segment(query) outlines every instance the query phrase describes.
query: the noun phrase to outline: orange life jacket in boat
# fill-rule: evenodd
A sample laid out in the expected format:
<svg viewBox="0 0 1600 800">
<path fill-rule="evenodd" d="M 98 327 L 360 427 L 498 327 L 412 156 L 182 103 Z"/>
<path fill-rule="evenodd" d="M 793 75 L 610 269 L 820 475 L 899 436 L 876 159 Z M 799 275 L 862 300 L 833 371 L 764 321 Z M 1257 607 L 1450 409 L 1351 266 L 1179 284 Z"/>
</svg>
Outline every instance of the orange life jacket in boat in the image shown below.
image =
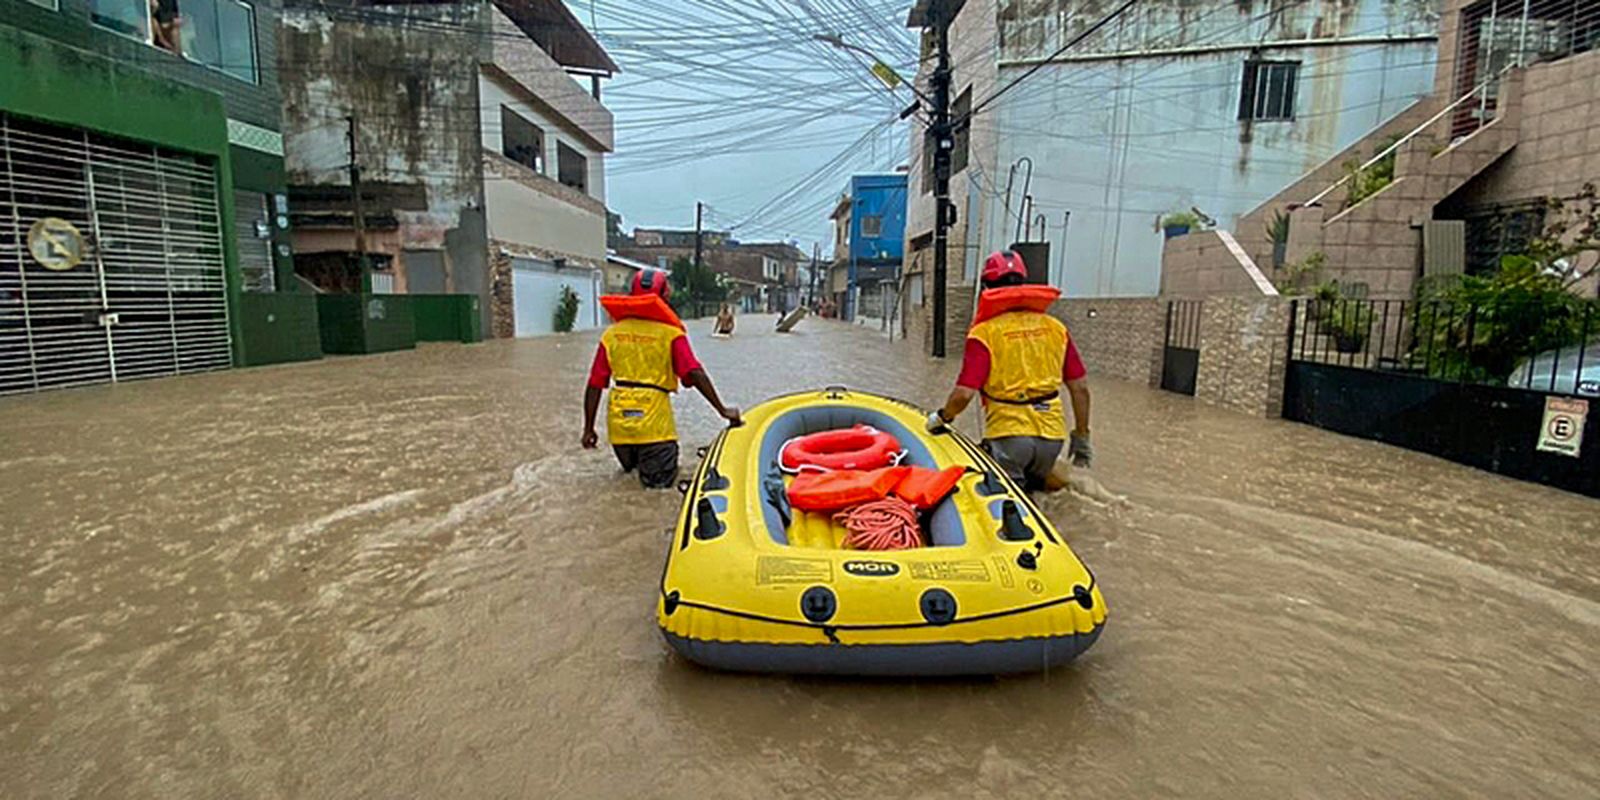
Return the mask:
<svg viewBox="0 0 1600 800">
<path fill-rule="evenodd" d="M 918 467 L 908 467 L 906 475 L 895 487 L 892 494 L 920 509 L 929 509 L 938 505 L 954 488 L 966 471 L 964 466 L 955 466 L 940 470 Z"/>
<path fill-rule="evenodd" d="M 603 295 L 598 299 L 601 305 L 614 321 L 621 321 L 625 319 L 640 319 L 668 324 L 682 330 L 685 326 L 670 306 L 658 295 L 652 293 L 644 295 Z"/>
<path fill-rule="evenodd" d="M 978 308 L 972 322 L 973 327 L 1001 314 L 1013 311 L 1025 311 L 1046 312 L 1049 308 L 1061 295 L 1060 290 L 1049 285 L 1026 285 L 1010 286 L 984 290 L 980 293 Z"/>
<path fill-rule="evenodd" d="M 909 473 L 910 467 L 888 467 L 869 471 L 851 470 L 838 470 L 827 472 L 803 472 L 796 476 L 787 491 L 790 504 L 794 509 L 828 513 L 863 503 L 885 499 Z"/>
</svg>

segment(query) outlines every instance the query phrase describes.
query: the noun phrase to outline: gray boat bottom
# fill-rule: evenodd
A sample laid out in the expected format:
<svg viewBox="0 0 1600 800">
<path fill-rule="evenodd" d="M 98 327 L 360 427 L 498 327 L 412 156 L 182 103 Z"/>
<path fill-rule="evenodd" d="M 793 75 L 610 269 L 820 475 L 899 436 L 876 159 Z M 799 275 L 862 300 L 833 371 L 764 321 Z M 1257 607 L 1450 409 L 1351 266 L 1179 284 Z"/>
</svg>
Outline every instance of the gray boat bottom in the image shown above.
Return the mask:
<svg viewBox="0 0 1600 800">
<path fill-rule="evenodd" d="M 914 644 L 787 644 L 700 641 L 662 631 L 666 640 L 682 657 L 704 666 L 727 671 L 854 676 L 909 676 L 942 677 L 1013 674 L 1044 671 L 1070 663 L 1094 643 L 1103 629 L 1102 625 L 1087 633 L 978 643 L 949 642 Z"/>
</svg>

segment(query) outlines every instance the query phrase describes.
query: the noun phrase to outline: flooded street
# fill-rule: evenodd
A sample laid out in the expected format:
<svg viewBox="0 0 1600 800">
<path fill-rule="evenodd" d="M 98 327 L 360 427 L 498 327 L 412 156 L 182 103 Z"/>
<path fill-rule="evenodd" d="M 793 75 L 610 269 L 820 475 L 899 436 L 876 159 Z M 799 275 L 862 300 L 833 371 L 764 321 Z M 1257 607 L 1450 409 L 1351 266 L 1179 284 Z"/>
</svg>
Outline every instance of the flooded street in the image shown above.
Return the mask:
<svg viewBox="0 0 1600 800">
<path fill-rule="evenodd" d="M 62 392 L 0 402 L 0 797 L 1138 797 L 1600 797 L 1600 502 L 1292 423 L 1250 419 L 1128 383 L 1094 379 L 1096 477 L 1125 504 L 1052 496 L 1044 506 L 1102 583 L 1111 616 L 1100 642 L 1073 666 L 1046 675 L 971 681 L 846 681 L 711 674 L 671 656 L 654 625 L 653 594 L 678 493 L 643 493 L 605 451 L 579 450 L 581 389 L 597 336 L 588 334 L 401 353 Z M 706 322 L 690 324 L 696 347 L 725 399 L 741 406 L 792 389 L 846 383 L 930 405 L 942 399 L 956 371 L 864 330 L 808 319 L 791 338 L 772 335 L 770 318 L 744 317 L 733 340 L 711 340 Z M 686 455 L 715 434 L 715 416 L 692 392 L 676 398 Z"/>
</svg>

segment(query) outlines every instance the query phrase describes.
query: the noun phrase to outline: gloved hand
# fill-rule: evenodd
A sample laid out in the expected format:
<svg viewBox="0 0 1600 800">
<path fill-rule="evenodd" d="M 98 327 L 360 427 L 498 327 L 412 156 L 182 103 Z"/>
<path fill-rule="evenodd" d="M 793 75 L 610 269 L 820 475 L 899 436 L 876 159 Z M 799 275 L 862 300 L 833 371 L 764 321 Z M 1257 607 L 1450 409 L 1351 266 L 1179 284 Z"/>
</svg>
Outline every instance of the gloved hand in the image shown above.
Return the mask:
<svg viewBox="0 0 1600 800">
<path fill-rule="evenodd" d="M 945 432 L 948 428 L 948 422 L 943 418 L 942 409 L 930 412 L 926 420 L 926 428 L 928 432 L 937 434 Z"/>
<path fill-rule="evenodd" d="M 1088 433 L 1079 433 L 1075 431 L 1071 433 L 1068 451 L 1073 465 L 1086 468 L 1090 467 L 1094 454 Z"/>
</svg>

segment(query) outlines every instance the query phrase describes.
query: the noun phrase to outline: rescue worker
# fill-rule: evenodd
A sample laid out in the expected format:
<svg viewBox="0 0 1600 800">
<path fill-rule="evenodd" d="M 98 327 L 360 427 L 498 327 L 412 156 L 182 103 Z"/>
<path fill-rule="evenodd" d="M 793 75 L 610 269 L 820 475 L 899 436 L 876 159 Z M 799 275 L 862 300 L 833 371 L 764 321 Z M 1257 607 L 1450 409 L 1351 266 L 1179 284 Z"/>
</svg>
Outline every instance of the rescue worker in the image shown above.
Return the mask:
<svg viewBox="0 0 1600 800">
<path fill-rule="evenodd" d="M 1067 436 L 1059 388 L 1065 382 L 1072 404 L 1074 426 L 1070 436 L 1069 453 L 1075 466 L 1089 467 L 1094 456 L 1090 440 L 1090 397 L 1084 365 L 1063 323 L 1043 311 L 1060 293 L 1047 286 L 1024 286 L 1027 270 L 1020 255 L 1009 251 L 992 253 L 984 264 L 978 320 L 966 338 L 961 373 L 944 406 L 928 415 L 927 426 L 932 433 L 941 431 L 965 409 L 976 395 L 982 395 L 984 408 L 984 447 L 1027 492 L 1062 487 L 1050 474 Z"/>
<path fill-rule="evenodd" d="M 691 349 L 681 323 L 665 302 L 671 291 L 665 271 L 641 270 L 633 279 L 630 297 L 602 298 L 602 302 L 615 321 L 603 333 L 591 369 L 584 397 L 584 428 L 581 444 L 586 449 L 594 449 L 599 441 L 594 427 L 602 392 L 610 386 L 607 416 L 608 437 L 623 472 L 636 471 L 645 488 L 670 488 L 677 478 L 679 454 L 671 397 L 679 382 L 697 389 L 722 418 L 734 425 L 740 424 L 739 409 L 723 405 L 712 382 Z M 634 302 L 651 296 L 661 299 L 659 303 Z"/>
</svg>

